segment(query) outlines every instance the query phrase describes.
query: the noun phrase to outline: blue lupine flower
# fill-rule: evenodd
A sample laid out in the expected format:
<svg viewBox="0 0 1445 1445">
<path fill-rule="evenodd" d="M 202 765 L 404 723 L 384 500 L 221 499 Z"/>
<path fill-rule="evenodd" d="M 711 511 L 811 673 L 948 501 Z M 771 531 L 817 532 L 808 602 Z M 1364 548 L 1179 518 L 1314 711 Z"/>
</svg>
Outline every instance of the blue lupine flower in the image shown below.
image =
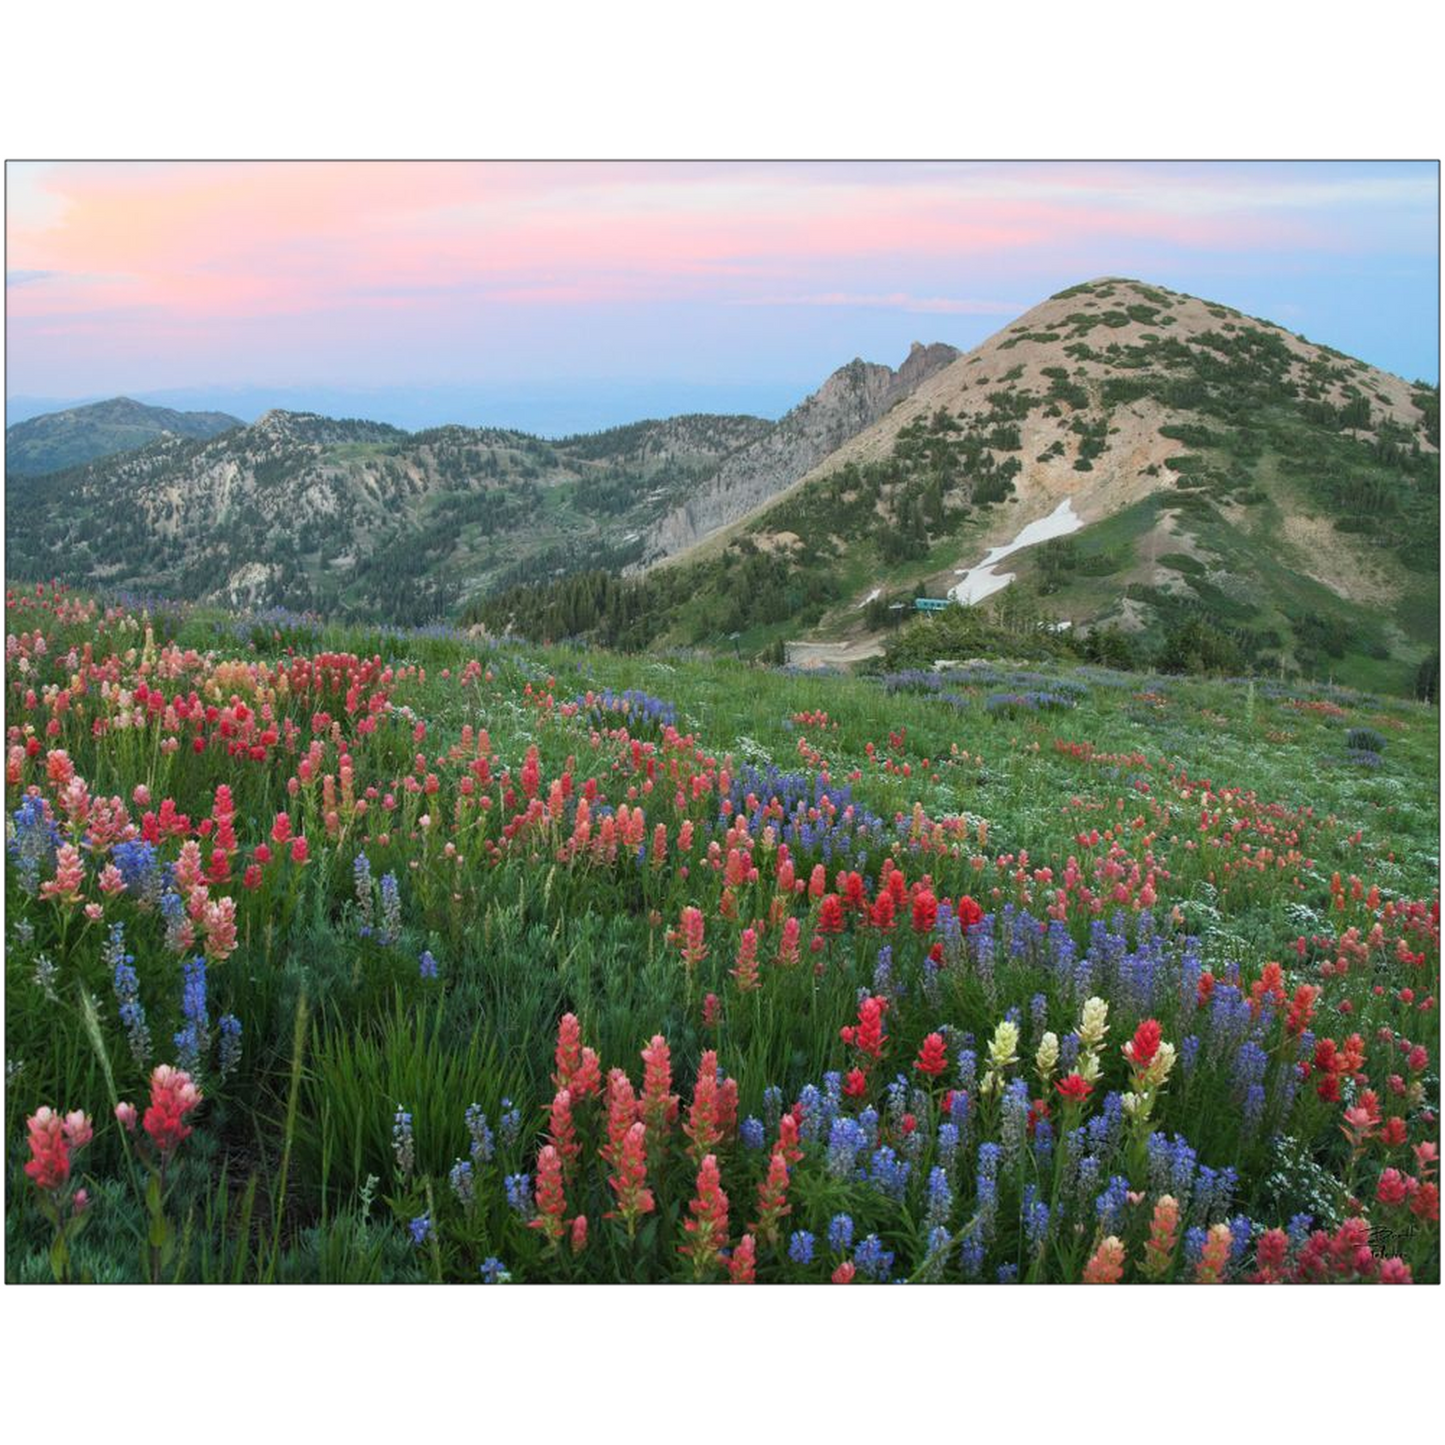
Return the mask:
<svg viewBox="0 0 1445 1445">
<path fill-rule="evenodd" d="M 749 1116 L 744 1119 L 739 1127 L 739 1137 L 744 1146 L 750 1150 L 759 1150 L 764 1147 L 766 1136 L 765 1126 L 761 1120 L 753 1116 Z"/>
<path fill-rule="evenodd" d="M 1170 1180 L 1172 1193 L 1182 1204 L 1190 1195 L 1193 1188 L 1197 1156 L 1195 1150 L 1182 1138 L 1176 1137 L 1174 1141 Z"/>
<path fill-rule="evenodd" d="M 1053 1131 L 1049 1120 L 1040 1118 L 1036 1123 L 1033 1146 L 1033 1153 L 1041 1175 L 1052 1170 L 1053 1142 Z"/>
<path fill-rule="evenodd" d="M 1250 1244 L 1253 1233 L 1252 1221 L 1246 1215 L 1238 1215 L 1229 1221 L 1232 1239 L 1230 1259 L 1232 1263 L 1239 1263 L 1243 1258 Z"/>
<path fill-rule="evenodd" d="M 1005 1160 L 1010 1167 L 1014 1165 L 1022 1152 L 1027 1133 L 1027 1126 L 1030 1104 L 1028 1084 L 1025 1079 L 1013 1079 L 1005 1088 L 1001 1108 L 1001 1121 L 1000 1130 Z"/>
<path fill-rule="evenodd" d="M 803 1230 L 795 1230 L 790 1236 L 788 1248 L 789 1258 L 795 1263 L 802 1265 L 811 1264 L 814 1258 L 815 1236 L 810 1232 Z"/>
<path fill-rule="evenodd" d="M 783 773 L 774 766 L 763 772 L 747 765 L 734 774 L 729 799 L 732 811 L 719 816 L 719 826 L 735 825 L 741 819 L 755 837 L 766 827 L 771 827 L 801 861 L 807 854 L 826 863 L 835 858 L 863 864 L 871 847 L 891 848 L 890 836 L 897 832 L 853 797 L 851 786 L 836 779 L 802 773 Z M 817 808 L 825 793 L 833 806 L 825 813 Z M 775 816 L 781 805 L 782 818 Z M 755 799 L 749 807 L 749 794 Z"/>
<path fill-rule="evenodd" d="M 145 901 L 155 902 L 159 894 L 160 878 L 157 849 L 153 844 L 137 839 L 115 844 L 111 850 L 111 860 L 119 872 L 129 896 Z"/>
<path fill-rule="evenodd" d="M 166 946 L 174 951 L 180 951 L 184 944 L 183 934 L 188 921 L 184 903 L 179 894 L 172 889 L 166 887 L 159 895 L 158 906 L 166 925 Z"/>
<path fill-rule="evenodd" d="M 937 1166 L 930 1171 L 927 1184 L 927 1201 L 925 1221 L 930 1226 L 946 1225 L 954 1207 L 954 1195 L 945 1169 Z"/>
<path fill-rule="evenodd" d="M 1219 1176 L 1210 1166 L 1199 1166 L 1193 1190 L 1193 1207 L 1190 1212 L 1190 1222 L 1207 1222 L 1215 1212 L 1213 1202 Z M 1189 1195 L 1177 1195 L 1182 1205 L 1189 1204 Z"/>
<path fill-rule="evenodd" d="M 1197 1035 L 1191 1034 L 1183 1039 L 1180 1046 L 1179 1057 L 1182 1077 L 1186 1080 L 1191 1076 L 1196 1063 L 1200 1045 L 1200 1041 Z"/>
<path fill-rule="evenodd" d="M 909 1164 L 899 1159 L 892 1147 L 884 1146 L 874 1152 L 868 1172 L 868 1177 L 876 1189 L 896 1202 L 902 1203 L 911 1169 Z"/>
<path fill-rule="evenodd" d="M 942 999 L 939 965 L 930 957 L 925 958 L 923 966 L 922 991 L 926 1002 L 932 1009 L 940 1007 Z"/>
<path fill-rule="evenodd" d="M 1096 1210 L 1102 1230 L 1107 1234 L 1117 1233 L 1121 1226 L 1130 1190 L 1128 1179 L 1117 1175 L 1111 1177 L 1096 1203 Z"/>
<path fill-rule="evenodd" d="M 426 1242 L 432 1233 L 432 1224 L 429 1215 L 423 1215 L 412 1219 L 409 1223 L 408 1228 L 414 1245 L 420 1246 Z"/>
<path fill-rule="evenodd" d="M 828 1227 L 827 1236 L 830 1249 L 839 1253 L 846 1252 L 852 1244 L 854 1228 L 851 1216 L 847 1214 L 838 1214 L 833 1217 Z"/>
<path fill-rule="evenodd" d="M 1244 1131 L 1247 1137 L 1256 1134 L 1262 1120 L 1266 1101 L 1266 1091 L 1263 1084 L 1256 1083 L 1250 1085 L 1247 1089 L 1243 1106 Z"/>
<path fill-rule="evenodd" d="M 44 800 L 32 793 L 26 796 L 12 816 L 14 827 L 8 846 L 22 887 L 27 893 L 35 894 L 38 890 L 42 868 L 49 873 L 61 841 L 58 827 L 46 818 Z"/>
<path fill-rule="evenodd" d="M 901 1155 L 910 1168 L 921 1164 L 925 1145 L 925 1137 L 922 1130 L 917 1128 L 905 1134 L 900 1149 Z"/>
<path fill-rule="evenodd" d="M 942 943 L 945 962 L 950 965 L 956 965 L 962 957 L 964 940 L 962 925 L 952 904 L 945 900 L 940 899 L 935 920 L 935 931 Z"/>
<path fill-rule="evenodd" d="M 958 1131 L 961 1142 L 967 1137 L 969 1117 L 970 1094 L 962 1088 L 954 1089 L 949 1111 L 950 1120 Z"/>
<path fill-rule="evenodd" d="M 998 1267 L 996 1278 L 999 1284 L 1009 1284 L 1016 1283 L 1018 1278 L 1018 1267 L 1016 1263 L 1005 1263 Z"/>
<path fill-rule="evenodd" d="M 1029 1248 L 1036 1255 L 1042 1250 L 1047 1240 L 1050 1222 L 1050 1211 L 1048 1205 L 1038 1198 L 1036 1187 L 1031 1184 L 1025 1187 L 1021 1210 L 1022 1220 Z"/>
<path fill-rule="evenodd" d="M 474 1199 L 474 1172 L 472 1163 L 467 1160 L 457 1160 L 449 1172 L 449 1183 L 455 1196 L 465 1209 L 470 1207 Z"/>
<path fill-rule="evenodd" d="M 822 1126 L 821 1109 L 823 1097 L 815 1084 L 809 1083 L 800 1091 L 799 1102 L 802 1108 L 803 1115 L 799 1130 L 800 1139 L 806 1142 L 812 1142 L 820 1137 Z"/>
<path fill-rule="evenodd" d="M 992 1238 L 998 1210 L 998 1185 L 997 1176 L 993 1169 L 985 1170 L 984 1165 L 983 1150 L 997 1147 L 983 1144 L 980 1148 L 980 1166 L 976 1181 L 976 1205 L 978 1226 L 985 1240 Z"/>
<path fill-rule="evenodd" d="M 1035 1030 L 1041 1033 L 1045 1028 L 1047 1022 L 1048 1002 L 1047 996 L 1043 993 L 1037 993 L 1031 997 L 1030 1005 L 1031 1017 Z"/>
<path fill-rule="evenodd" d="M 982 1270 L 985 1254 L 985 1243 L 978 1229 L 971 1226 L 965 1233 L 960 1245 L 960 1261 L 965 1276 L 969 1278 L 977 1278 Z"/>
<path fill-rule="evenodd" d="M 956 1125 L 951 1122 L 944 1122 L 939 1124 L 937 1131 L 936 1153 L 946 1171 L 951 1171 L 955 1166 L 960 1143 L 959 1131 Z"/>
<path fill-rule="evenodd" d="M 893 998 L 892 955 L 892 946 L 884 945 L 878 952 L 873 978 L 872 992 L 876 995 Z"/>
<path fill-rule="evenodd" d="M 429 950 L 423 950 L 419 958 L 419 977 L 424 980 L 435 980 L 438 975 L 438 968 L 437 961 Z"/>
<path fill-rule="evenodd" d="M 879 1117 L 876 1109 L 870 1105 L 861 1111 L 857 1119 L 857 1123 L 862 1135 L 863 1147 L 870 1150 L 877 1146 L 879 1134 Z"/>
<path fill-rule="evenodd" d="M 1315 1218 L 1309 1213 L 1299 1213 L 1292 1217 L 1287 1226 L 1286 1231 L 1292 1247 L 1297 1249 L 1307 1241 L 1311 1234 Z"/>
<path fill-rule="evenodd" d="M 1211 1192 L 1210 1207 L 1212 1212 L 1222 1215 L 1226 1213 L 1230 1207 L 1238 1184 L 1238 1171 L 1232 1166 L 1225 1166 L 1217 1175 Z"/>
<path fill-rule="evenodd" d="M 1211 996 L 1209 1057 L 1216 1062 L 1235 1053 L 1248 1034 L 1254 1021 L 1254 1013 L 1250 1001 L 1238 987 L 1227 983 L 1218 983 Z"/>
<path fill-rule="evenodd" d="M 1060 1038 L 1059 1066 L 1061 1074 L 1066 1075 L 1074 1071 L 1079 1055 L 1081 1042 L 1078 1033 L 1072 1031 Z"/>
<path fill-rule="evenodd" d="M 769 1133 L 774 1133 L 778 1130 L 783 1110 L 783 1096 L 781 1088 L 776 1085 L 769 1085 L 764 1089 L 762 1101 L 764 1123 Z"/>
<path fill-rule="evenodd" d="M 148 1064 L 152 1045 L 144 1009 L 140 1001 L 138 976 L 133 966 L 135 956 L 125 953 L 124 925 L 118 922 L 112 925 L 103 957 L 113 972 L 113 987 L 118 1003 L 120 1019 L 127 1032 L 128 1043 L 136 1063 L 143 1068 Z"/>
<path fill-rule="evenodd" d="M 178 1052 L 178 1065 L 193 1075 L 199 1070 L 201 1059 L 208 1046 L 209 1039 L 207 1006 L 206 968 L 204 958 L 198 956 L 183 964 L 182 1015 L 186 1022 L 182 1030 L 175 1034 L 174 1042 Z"/>
<path fill-rule="evenodd" d="M 502 1112 L 499 1119 L 499 1129 L 503 1145 L 509 1147 L 515 1144 L 520 1134 L 521 1124 L 521 1110 L 514 1107 L 510 1099 L 504 1097 L 501 1101 Z"/>
<path fill-rule="evenodd" d="M 498 1258 L 491 1256 L 482 1262 L 479 1268 L 484 1284 L 495 1284 L 509 1282 L 511 1277 L 504 1264 Z"/>
<path fill-rule="evenodd" d="M 975 971 L 983 982 L 991 988 L 993 980 L 995 946 L 992 931 L 992 917 L 986 915 L 984 920 L 970 928 L 967 932 L 968 941 L 973 954 Z"/>
<path fill-rule="evenodd" d="M 219 1061 L 220 1076 L 223 1081 L 234 1071 L 240 1062 L 242 1043 L 242 1025 L 237 1017 L 229 1013 L 222 1016 L 218 1021 L 218 1028 L 220 1036 Z"/>
<path fill-rule="evenodd" d="M 952 1238 L 948 1229 L 940 1225 L 930 1230 L 927 1240 L 925 1258 L 930 1266 L 930 1278 L 936 1278 L 941 1275 L 944 1259 Z"/>
<path fill-rule="evenodd" d="M 482 1165 L 490 1162 L 494 1153 L 494 1136 L 488 1124 L 487 1117 L 478 1104 L 473 1103 L 465 1110 L 465 1122 L 471 1140 L 470 1153 L 474 1164 Z"/>
<path fill-rule="evenodd" d="M 1207 1237 L 1207 1231 L 1201 1226 L 1194 1226 L 1185 1231 L 1183 1255 L 1185 1268 L 1192 1273 L 1198 1266 Z"/>
<path fill-rule="evenodd" d="M 394 873 L 389 872 L 383 875 L 380 883 L 381 905 L 381 926 L 376 933 L 377 941 L 384 946 L 393 946 L 400 940 L 401 926 L 401 908 L 399 884 Z"/>
<path fill-rule="evenodd" d="M 530 1219 L 534 1211 L 534 1201 L 530 1176 L 527 1172 L 505 1176 L 504 1187 L 507 1202 L 510 1208 L 525 1219 Z"/>
<path fill-rule="evenodd" d="M 673 704 L 633 688 L 616 694 L 611 689 L 605 689 L 599 694 L 593 694 L 590 704 L 585 695 L 572 699 L 572 704 L 599 727 L 626 726 L 633 735 L 639 735 L 648 725 L 659 734 L 676 724 L 677 712 Z"/>
<path fill-rule="evenodd" d="M 1268 1053 L 1252 1038 L 1242 1043 L 1235 1056 L 1233 1072 L 1234 1082 L 1237 1088 L 1245 1089 L 1263 1081 L 1268 1063 Z"/>
<path fill-rule="evenodd" d="M 909 1090 L 908 1081 L 904 1075 L 898 1075 L 887 1087 L 887 1111 L 891 1132 L 896 1136 L 902 1132 L 904 1115 L 909 1111 Z"/>
<path fill-rule="evenodd" d="M 1079 1159 L 1074 1185 L 1074 1194 L 1078 1211 L 1083 1214 L 1093 1205 L 1097 1194 L 1099 1179 L 1102 1173 L 1102 1164 L 1098 1157 L 1088 1153 Z M 1074 1131 L 1080 1133 L 1085 1131 Z"/>
<path fill-rule="evenodd" d="M 393 1151 L 398 1171 L 403 1178 L 410 1176 L 415 1160 L 415 1150 L 412 1115 L 399 1104 L 395 1112 L 392 1132 L 393 1142 Z"/>
<path fill-rule="evenodd" d="M 957 1077 L 959 1089 L 969 1096 L 974 1092 L 976 1085 L 977 1056 L 972 1049 L 964 1049 L 959 1053 L 957 1063 Z"/>
<path fill-rule="evenodd" d="M 868 1234 L 858 1245 L 854 1252 L 854 1263 L 860 1273 L 866 1277 L 880 1282 L 888 1279 L 894 1260 L 894 1253 L 884 1250 L 881 1241 L 876 1234 Z"/>
<path fill-rule="evenodd" d="M 353 865 L 354 895 L 359 920 L 358 931 L 362 938 L 370 936 L 373 930 L 373 896 L 371 867 L 367 855 L 363 852 L 357 855 Z"/>
<path fill-rule="evenodd" d="M 856 1157 L 864 1144 L 863 1132 L 855 1118 L 841 1117 L 834 1120 L 830 1129 L 826 1165 L 828 1174 L 834 1179 L 845 1180 L 852 1178 L 856 1168 Z"/>
</svg>

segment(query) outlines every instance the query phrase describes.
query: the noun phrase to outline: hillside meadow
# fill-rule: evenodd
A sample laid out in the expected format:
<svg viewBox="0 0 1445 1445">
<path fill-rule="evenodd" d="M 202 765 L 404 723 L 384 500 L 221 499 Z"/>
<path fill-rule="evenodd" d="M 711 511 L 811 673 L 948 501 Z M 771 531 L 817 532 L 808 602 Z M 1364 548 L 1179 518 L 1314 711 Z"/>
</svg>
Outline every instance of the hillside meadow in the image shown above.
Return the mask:
<svg viewBox="0 0 1445 1445">
<path fill-rule="evenodd" d="M 1435 707 L 1321 684 L 1147 676 L 1085 666 L 991 662 L 873 676 L 799 675 L 738 660 L 507 645 L 445 629 L 389 630 L 17 586 L 7 595 L 6 1278 L 15 1281 L 1409 1282 L 1438 1280 L 1439 726 Z"/>
</svg>

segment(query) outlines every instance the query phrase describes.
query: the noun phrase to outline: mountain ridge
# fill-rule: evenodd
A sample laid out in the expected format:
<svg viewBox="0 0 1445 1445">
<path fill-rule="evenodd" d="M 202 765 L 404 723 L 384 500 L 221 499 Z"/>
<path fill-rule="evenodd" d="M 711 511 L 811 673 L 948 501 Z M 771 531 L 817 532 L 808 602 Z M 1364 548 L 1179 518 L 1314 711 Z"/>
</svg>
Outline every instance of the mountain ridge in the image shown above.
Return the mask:
<svg viewBox="0 0 1445 1445">
<path fill-rule="evenodd" d="M 209 444 L 167 436 L 143 450 L 87 463 L 50 476 L 43 490 L 17 483 L 30 505 L 5 541 L 12 570 L 52 570 L 51 556 L 66 557 L 71 581 L 94 580 L 238 606 L 290 606 L 417 620 L 443 613 L 476 591 L 543 580 L 599 564 L 620 570 L 643 559 L 663 524 L 720 475 L 724 508 L 743 480 L 758 495 L 770 495 L 956 354 L 952 347 L 916 344 L 899 369 L 855 359 L 777 423 L 754 417 L 698 413 L 642 421 L 550 441 L 508 428 L 444 426 L 411 433 L 384 423 L 275 408 Z"/>
<path fill-rule="evenodd" d="M 1438 389 L 1391 375 L 1226 306 L 1127 278 L 1105 277 L 1060 291 L 940 369 L 773 497 L 634 579 L 635 594 L 568 595 L 568 585 L 477 603 L 467 614 L 491 628 L 557 636 L 557 626 L 620 645 L 699 644 L 772 652 L 791 639 L 835 644 L 838 657 L 858 657 L 862 641 L 885 638 L 919 591 L 942 599 L 985 558 L 1065 506 L 1078 529 L 1011 555 L 1006 588 L 987 608 L 1048 615 L 1056 627 L 1121 630 L 1156 646 L 1193 619 L 1227 632 L 1243 663 L 1328 672 L 1344 657 L 1364 680 L 1387 675 L 1392 686 L 1438 633 L 1439 442 Z"/>
<path fill-rule="evenodd" d="M 914 343 L 898 369 L 856 358 L 833 372 L 818 389 L 785 414 L 763 439 L 726 459 L 704 486 L 657 522 L 645 537 L 641 568 L 675 555 L 769 502 L 809 472 L 820 461 L 959 356 L 958 350 L 946 343 Z"/>
<path fill-rule="evenodd" d="M 166 435 L 205 439 L 244 425 L 239 419 L 224 412 L 182 411 L 149 405 L 122 396 L 32 417 L 7 427 L 5 437 L 5 474 L 34 476 L 62 470 L 120 452 L 139 449 Z"/>
</svg>

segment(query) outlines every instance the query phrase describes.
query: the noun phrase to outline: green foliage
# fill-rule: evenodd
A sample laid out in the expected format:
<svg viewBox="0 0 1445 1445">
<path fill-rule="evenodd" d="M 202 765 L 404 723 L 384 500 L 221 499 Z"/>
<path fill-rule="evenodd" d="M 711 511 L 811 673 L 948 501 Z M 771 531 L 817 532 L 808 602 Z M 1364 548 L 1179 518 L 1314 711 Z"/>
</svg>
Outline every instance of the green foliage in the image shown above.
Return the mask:
<svg viewBox="0 0 1445 1445">
<path fill-rule="evenodd" d="M 1161 672 L 1203 675 L 1233 675 L 1243 670 L 1244 660 L 1237 643 L 1227 634 L 1198 617 L 1192 617 L 1168 629 L 1155 664 Z"/>
<path fill-rule="evenodd" d="M 1415 696 L 1424 702 L 1439 703 L 1440 651 L 1435 648 L 1420 664 L 1415 677 Z"/>
</svg>

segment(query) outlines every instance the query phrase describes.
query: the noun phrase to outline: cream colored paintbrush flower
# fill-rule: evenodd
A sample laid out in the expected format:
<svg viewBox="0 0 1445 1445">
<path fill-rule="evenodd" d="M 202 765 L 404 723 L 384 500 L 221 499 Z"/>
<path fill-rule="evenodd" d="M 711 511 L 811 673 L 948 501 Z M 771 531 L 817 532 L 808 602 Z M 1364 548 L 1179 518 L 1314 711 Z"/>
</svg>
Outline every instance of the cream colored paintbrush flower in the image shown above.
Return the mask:
<svg viewBox="0 0 1445 1445">
<path fill-rule="evenodd" d="M 1059 1056 L 1059 1040 L 1054 1032 L 1045 1032 L 1036 1051 L 1035 1063 L 1039 1078 L 1047 1085 L 1057 1065 Z"/>
<path fill-rule="evenodd" d="M 1100 1048 L 1108 1031 L 1108 1003 L 1101 998 L 1091 997 L 1084 1003 L 1078 1032 L 1081 1044 L 1084 1048 L 1092 1051 Z"/>
</svg>

